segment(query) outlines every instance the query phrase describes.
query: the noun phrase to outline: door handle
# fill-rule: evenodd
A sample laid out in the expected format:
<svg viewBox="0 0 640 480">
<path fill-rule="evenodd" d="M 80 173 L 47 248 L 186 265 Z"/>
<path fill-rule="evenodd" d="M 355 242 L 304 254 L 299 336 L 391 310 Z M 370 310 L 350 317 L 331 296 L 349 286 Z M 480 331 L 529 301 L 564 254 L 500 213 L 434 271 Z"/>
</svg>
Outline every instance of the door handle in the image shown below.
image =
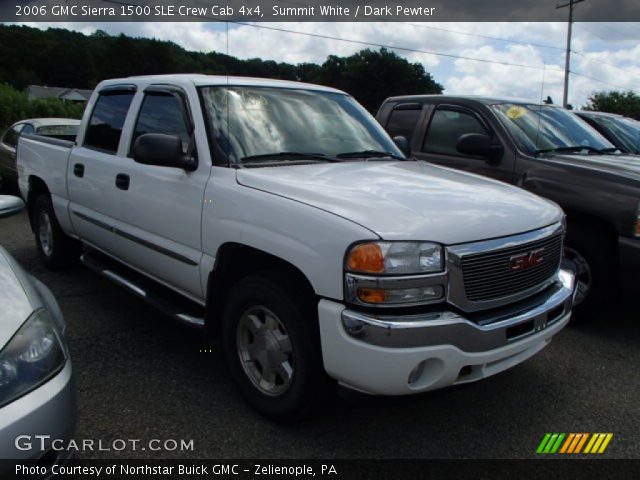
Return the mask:
<svg viewBox="0 0 640 480">
<path fill-rule="evenodd" d="M 82 178 L 84 175 L 84 165 L 80 163 L 75 163 L 74 166 L 73 171 L 75 176 Z"/>
<path fill-rule="evenodd" d="M 130 182 L 130 178 L 129 175 L 128 175 L 120 173 L 116 175 L 115 183 L 116 187 L 122 190 L 128 190 Z"/>
</svg>

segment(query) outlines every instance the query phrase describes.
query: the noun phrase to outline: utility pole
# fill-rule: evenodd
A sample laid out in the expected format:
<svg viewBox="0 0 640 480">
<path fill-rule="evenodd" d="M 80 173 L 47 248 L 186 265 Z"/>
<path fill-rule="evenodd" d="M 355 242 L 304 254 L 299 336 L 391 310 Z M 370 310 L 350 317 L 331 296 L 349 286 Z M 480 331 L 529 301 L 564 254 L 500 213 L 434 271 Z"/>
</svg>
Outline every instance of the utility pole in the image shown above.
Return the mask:
<svg viewBox="0 0 640 480">
<path fill-rule="evenodd" d="M 563 96 L 563 107 L 567 109 L 568 101 L 568 91 L 569 85 L 570 65 L 571 44 L 573 15 L 573 6 L 584 1 L 583 0 L 570 0 L 569 2 L 561 5 L 557 5 L 555 9 L 559 9 L 569 7 L 569 15 L 567 35 L 567 41 L 565 61 L 564 91 Z"/>
</svg>

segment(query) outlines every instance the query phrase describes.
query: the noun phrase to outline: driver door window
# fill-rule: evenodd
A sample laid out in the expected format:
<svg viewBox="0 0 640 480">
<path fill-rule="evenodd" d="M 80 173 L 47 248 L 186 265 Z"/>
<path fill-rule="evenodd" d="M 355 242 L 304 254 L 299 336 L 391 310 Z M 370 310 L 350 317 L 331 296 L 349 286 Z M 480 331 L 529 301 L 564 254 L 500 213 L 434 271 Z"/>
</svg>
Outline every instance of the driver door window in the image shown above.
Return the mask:
<svg viewBox="0 0 640 480">
<path fill-rule="evenodd" d="M 457 151 L 456 145 L 459 137 L 465 134 L 475 133 L 480 134 L 488 134 L 487 130 L 474 114 L 458 110 L 448 109 L 438 109 L 434 113 L 424 140 L 422 151 L 426 153 L 461 156 L 464 155 Z"/>
<path fill-rule="evenodd" d="M 498 179 L 502 181 L 511 182 L 513 178 L 514 159 L 506 153 L 499 161 L 490 161 L 486 158 L 460 153 L 457 149 L 457 142 L 462 135 L 469 134 L 477 134 L 488 135 L 497 141 L 493 132 L 488 129 L 480 114 L 458 107 L 441 107 L 434 110 L 422 145 L 422 150 L 415 156 L 419 159 L 436 164 Z"/>
<path fill-rule="evenodd" d="M 190 148 L 191 136 L 185 117 L 184 109 L 179 98 L 174 95 L 168 94 L 153 93 L 146 95 L 142 104 L 132 139 L 132 145 L 139 136 L 149 133 L 171 135 L 178 136 L 182 142 L 183 153 L 187 154 Z"/>
</svg>

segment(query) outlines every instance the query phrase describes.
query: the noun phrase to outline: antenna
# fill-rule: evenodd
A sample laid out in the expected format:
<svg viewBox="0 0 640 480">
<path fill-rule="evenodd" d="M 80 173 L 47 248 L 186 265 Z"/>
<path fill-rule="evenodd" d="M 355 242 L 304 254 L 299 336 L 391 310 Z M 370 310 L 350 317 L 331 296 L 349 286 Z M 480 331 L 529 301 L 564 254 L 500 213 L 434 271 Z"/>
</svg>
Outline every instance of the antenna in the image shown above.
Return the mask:
<svg viewBox="0 0 640 480">
<path fill-rule="evenodd" d="M 543 63 L 542 77 L 542 81 L 540 93 L 540 103 L 543 103 L 544 90 L 545 82 L 546 67 L 546 63 L 547 62 Z"/>
<path fill-rule="evenodd" d="M 226 154 L 228 165 L 226 166 L 231 167 L 230 150 L 231 150 L 230 129 L 230 124 L 229 126 L 230 118 L 229 92 L 230 78 L 229 73 L 228 69 L 226 79 L 227 87 L 225 90 L 225 94 L 226 126 L 225 124 L 226 132 L 226 147 L 227 151 Z M 229 58 L 229 21 L 225 22 L 226 34 L 226 54 Z"/>
<path fill-rule="evenodd" d="M 535 150 L 538 151 L 538 146 L 540 127 L 540 123 L 543 99 L 542 99 L 544 91 L 545 78 L 546 66 L 546 61 L 543 65 L 542 81 L 540 99 L 538 107 L 537 129 L 536 130 Z"/>
</svg>

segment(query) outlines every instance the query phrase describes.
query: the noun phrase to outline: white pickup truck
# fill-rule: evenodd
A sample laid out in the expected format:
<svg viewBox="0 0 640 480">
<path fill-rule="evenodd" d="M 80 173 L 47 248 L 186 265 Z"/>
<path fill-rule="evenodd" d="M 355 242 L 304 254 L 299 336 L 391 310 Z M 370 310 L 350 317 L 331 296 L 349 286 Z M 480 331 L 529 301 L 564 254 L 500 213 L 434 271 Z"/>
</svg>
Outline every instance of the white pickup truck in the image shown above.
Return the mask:
<svg viewBox="0 0 640 480">
<path fill-rule="evenodd" d="M 330 88 L 293 82 L 197 75 L 167 75 L 107 80 L 99 85 L 90 99 L 75 142 L 23 135 L 18 147 L 19 185 L 27 204 L 40 256 L 48 268 L 66 267 L 80 256 L 83 263 L 183 322 L 205 328 L 208 340 L 219 340 L 232 377 L 246 399 L 257 409 L 270 417 L 295 418 L 310 408 L 334 381 L 359 391 L 384 395 L 409 394 L 474 381 L 510 368 L 540 351 L 570 319 L 573 275 L 562 267 L 563 213 L 555 204 L 503 183 L 406 158 L 378 124 L 351 96 Z"/>
</svg>

